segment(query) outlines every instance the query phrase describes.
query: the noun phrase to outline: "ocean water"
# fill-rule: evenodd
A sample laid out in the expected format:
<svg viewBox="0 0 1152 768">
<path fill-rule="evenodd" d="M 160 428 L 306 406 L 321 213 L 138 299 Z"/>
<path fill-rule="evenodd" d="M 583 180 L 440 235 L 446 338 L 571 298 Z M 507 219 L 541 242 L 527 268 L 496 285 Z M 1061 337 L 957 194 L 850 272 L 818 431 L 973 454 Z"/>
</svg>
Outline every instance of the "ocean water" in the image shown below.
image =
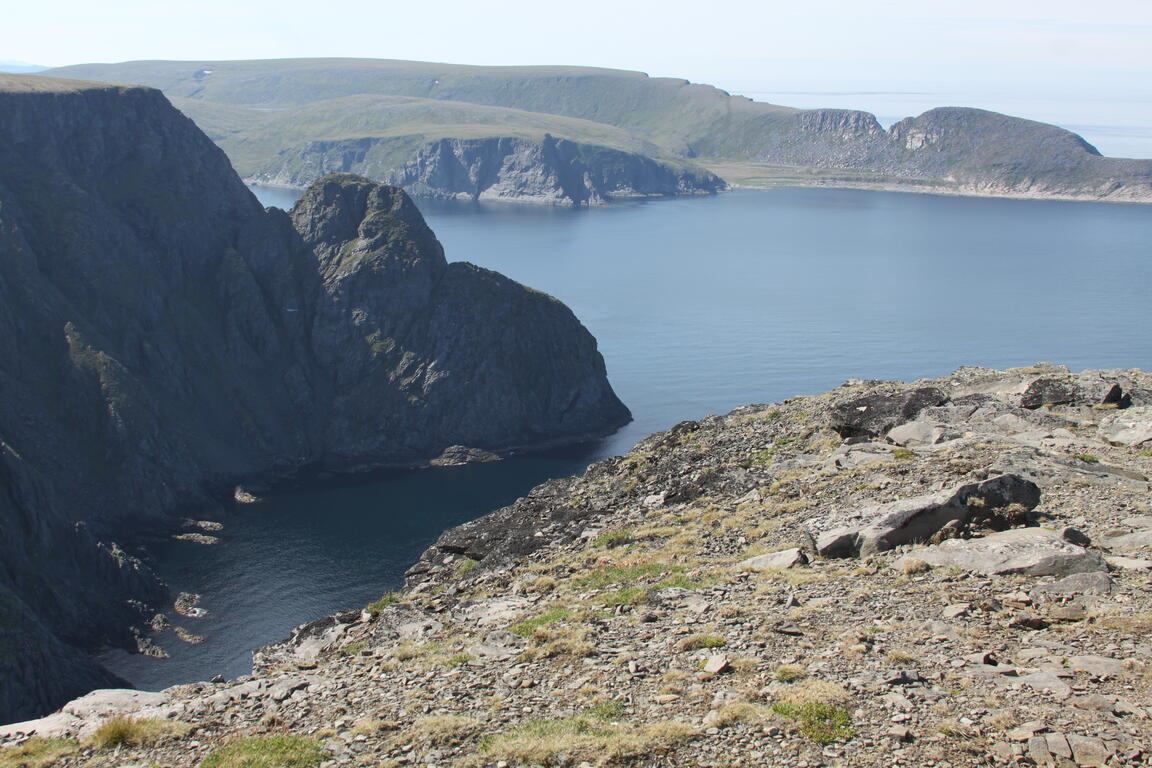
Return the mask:
<svg viewBox="0 0 1152 768">
<path fill-rule="evenodd" d="M 833 388 L 848 378 L 914 378 L 944 374 L 961 365 L 1010 366 L 1046 360 L 1076 367 L 1152 367 L 1152 206 L 969 198 L 848 190 L 782 188 L 698 198 L 626 202 L 591 210 L 488 203 L 424 202 L 420 204 L 451 260 L 472 261 L 554 295 L 566 302 L 597 337 L 614 388 L 635 414 L 635 422 L 599 443 L 486 465 L 399 472 L 283 490 L 261 504 L 238 507 L 222 521 L 221 543 L 208 547 L 174 541 L 153 550 L 159 570 L 174 589 L 200 593 L 207 616 L 176 622 L 206 641 L 189 646 L 167 631 L 155 639 L 172 657 L 160 660 L 113 651 L 103 657 L 112 669 L 144 689 L 248 671 L 251 649 L 286 636 L 293 626 L 341 609 L 361 606 L 402 582 L 402 573 L 443 529 L 506 504 L 542 480 L 579 471 L 595 458 L 621 453 L 651 431 L 751 402 L 769 402 Z M 296 192 L 258 188 L 264 204 L 290 206 Z"/>
</svg>

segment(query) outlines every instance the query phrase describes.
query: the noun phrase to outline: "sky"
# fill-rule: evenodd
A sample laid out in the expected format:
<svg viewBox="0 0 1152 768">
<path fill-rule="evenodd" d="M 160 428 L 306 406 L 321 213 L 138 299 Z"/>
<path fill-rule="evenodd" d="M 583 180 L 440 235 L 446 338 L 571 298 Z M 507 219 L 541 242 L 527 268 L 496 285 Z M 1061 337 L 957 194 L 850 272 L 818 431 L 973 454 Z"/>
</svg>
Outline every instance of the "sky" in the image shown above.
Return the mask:
<svg viewBox="0 0 1152 768">
<path fill-rule="evenodd" d="M 1152 4 L 1146 0 L 970 0 L 926 3 L 922 0 L 825 0 L 809 3 L 729 0 L 649 2 L 645 0 L 583 0 L 579 3 L 542 3 L 537 0 L 440 0 L 434 3 L 387 0 L 345 0 L 330 4 L 297 0 L 105 0 L 56 0 L 50 4 L 24 2 L 6 9 L 0 28 L 0 59 L 49 65 L 151 59 L 195 60 L 337 56 L 407 59 L 470 64 L 574 64 L 631 69 L 707 83 L 761 100 L 800 106 L 838 106 L 868 109 L 889 120 L 944 104 L 986 107 L 1070 126 L 1146 130 L 1152 148 Z"/>
</svg>

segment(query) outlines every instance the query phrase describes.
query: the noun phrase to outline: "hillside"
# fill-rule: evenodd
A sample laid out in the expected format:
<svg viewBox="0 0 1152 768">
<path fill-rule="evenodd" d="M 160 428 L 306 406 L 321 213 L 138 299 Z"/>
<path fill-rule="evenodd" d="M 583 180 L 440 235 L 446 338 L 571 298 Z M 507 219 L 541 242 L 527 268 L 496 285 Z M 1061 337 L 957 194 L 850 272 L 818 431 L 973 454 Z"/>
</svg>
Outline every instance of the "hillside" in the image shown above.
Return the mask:
<svg viewBox="0 0 1152 768">
<path fill-rule="evenodd" d="M 786 183 L 886 186 L 977 194 L 1139 201 L 1152 201 L 1152 161 L 1105 158 L 1078 136 L 1053 126 L 976 109 L 942 108 L 902 121 L 887 131 L 867 112 L 827 109 L 801 110 L 757 102 L 705 85 L 625 71 L 574 67 L 482 67 L 365 59 L 304 59 L 296 60 L 191 62 L 147 61 L 59 68 L 49 75 L 146 84 L 161 89 L 225 149 L 243 175 L 262 178 L 298 178 L 310 142 L 373 141 L 373 173 L 377 167 L 398 168 L 429 143 L 445 139 L 519 138 L 539 142 L 545 133 L 558 139 L 637 154 L 688 170 L 686 189 L 708 192 L 718 188 L 697 166 L 709 168 L 732 182 L 757 185 Z M 352 159 L 344 170 L 365 171 Z M 313 163 L 332 167 L 332 156 Z"/>
<path fill-rule="evenodd" d="M 242 756 L 301 766 L 702 766 L 1148 766 L 1152 734 L 1151 561 L 1152 377 L 1141 371 L 1085 371 L 1041 365 L 1003 371 L 965 367 L 944 378 L 912 382 L 852 381 L 826 394 L 744 407 L 649 436 L 627 455 L 593 464 L 583 476 L 549 481 L 503 510 L 446 532 L 409 572 L 407 587 L 368 606 L 302 625 L 286 641 L 257 652 L 255 676 L 180 686 L 161 692 L 98 691 L 44 720 L 0 729 L 15 756 L 63 755 L 56 765 L 231 765 Z M 114 750 L 108 717 L 133 716 Z"/>
<path fill-rule="evenodd" d="M 561 302 L 470 263 L 450 262 L 406 193 L 355 176 L 326 176 L 309 188 L 290 214 L 265 210 L 232 170 L 225 155 L 157 90 L 4 74 L 0 80 L 0 486 L 0 720 L 40 715 L 86 689 L 117 682 L 82 652 L 108 644 L 135 646 L 138 629 L 168 602 L 163 584 L 116 543 L 148 530 L 170 533 L 188 513 L 219 506 L 240 482 L 267 482 L 307 467 L 349 471 L 387 464 L 425 463 L 453 445 L 490 451 L 578 440 L 612 431 L 631 417 L 609 386 L 595 340 Z"/>
</svg>

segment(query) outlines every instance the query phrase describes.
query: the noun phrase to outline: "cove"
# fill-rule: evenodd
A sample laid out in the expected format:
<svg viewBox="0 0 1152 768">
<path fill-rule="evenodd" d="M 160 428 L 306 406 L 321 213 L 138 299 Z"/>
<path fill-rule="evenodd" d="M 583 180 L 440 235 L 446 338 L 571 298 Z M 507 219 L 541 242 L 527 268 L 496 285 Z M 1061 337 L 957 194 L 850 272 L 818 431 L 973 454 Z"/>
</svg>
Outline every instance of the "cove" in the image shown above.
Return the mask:
<svg viewBox="0 0 1152 768">
<path fill-rule="evenodd" d="M 264 503 L 230 509 L 217 546 L 165 541 L 150 552 L 172 590 L 199 592 L 206 617 L 173 619 L 206 642 L 192 646 L 163 631 L 155 639 L 172 657 L 158 660 L 114 651 L 102 656 L 110 668 L 143 689 L 247 672 L 252 649 L 285 636 L 293 626 L 342 609 L 359 607 L 400 584 L 403 572 L 443 529 L 504 505 L 545 479 L 579 472 L 593 459 L 624 452 L 644 434 L 750 402 L 768 402 L 833 388 L 848 378 L 913 378 L 942 375 L 961 365 L 1013 366 L 1048 360 L 1073 367 L 1149 367 L 1152 275 L 1152 206 L 952 197 L 849 190 L 784 188 L 699 198 L 622 202 L 594 210 L 488 203 L 420 201 L 450 260 L 472 261 L 564 300 L 596 337 L 617 393 L 634 412 L 634 423 L 597 444 L 477 466 L 409 471 L 308 484 L 277 492 Z M 296 193 L 257 188 L 264 204 L 290 207 Z"/>
</svg>

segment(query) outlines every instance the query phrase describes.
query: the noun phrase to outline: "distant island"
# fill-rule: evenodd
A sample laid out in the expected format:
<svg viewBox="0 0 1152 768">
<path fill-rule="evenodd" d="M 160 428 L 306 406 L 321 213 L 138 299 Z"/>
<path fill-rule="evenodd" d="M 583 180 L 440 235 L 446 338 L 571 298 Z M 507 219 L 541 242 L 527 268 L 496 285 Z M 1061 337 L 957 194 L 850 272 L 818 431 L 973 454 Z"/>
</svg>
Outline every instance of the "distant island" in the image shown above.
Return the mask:
<svg viewBox="0 0 1152 768">
<path fill-rule="evenodd" d="M 977 109 L 944 106 L 900 121 L 886 131 L 871 113 L 840 109 L 798 109 L 762 103 L 709 86 L 622 70 L 558 66 L 484 67 L 367 59 L 297 59 L 289 60 L 189 62 L 155 61 L 79 65 L 49 70 L 45 75 L 158 87 L 226 152 L 241 177 L 252 182 L 301 188 L 329 172 L 351 172 L 402 186 L 418 196 L 588 204 L 620 197 L 711 193 L 730 186 L 822 185 L 1013 197 L 1152 202 L 1152 160 L 1106 158 L 1078 135 L 1055 126 Z"/>
</svg>

